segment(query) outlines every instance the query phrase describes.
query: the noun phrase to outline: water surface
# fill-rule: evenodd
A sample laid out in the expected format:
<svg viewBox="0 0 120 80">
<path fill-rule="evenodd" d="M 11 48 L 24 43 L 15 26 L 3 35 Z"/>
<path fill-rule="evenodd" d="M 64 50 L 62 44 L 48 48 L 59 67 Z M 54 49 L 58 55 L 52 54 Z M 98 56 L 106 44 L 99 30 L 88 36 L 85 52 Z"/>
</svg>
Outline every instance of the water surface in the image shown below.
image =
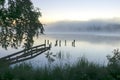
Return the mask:
<svg viewBox="0 0 120 80">
<path fill-rule="evenodd" d="M 59 34 L 47 33 L 49 34 L 42 35 L 38 37 L 39 38 L 34 37 L 34 46 L 37 45 L 45 43 L 47 44 L 51 44 L 52 46 L 51 50 L 44 53 L 38 56 L 37 57 L 30 60 L 25 61 L 25 62 L 29 62 L 36 66 L 42 66 L 50 64 L 56 65 L 57 64 L 64 63 L 62 64 L 69 63 L 75 63 L 75 61 L 79 58 L 84 56 L 85 57 L 89 60 L 88 61 L 97 63 L 102 64 L 106 64 L 107 62 L 107 58 L 105 57 L 109 54 L 111 55 L 113 50 L 117 48 L 120 48 L 120 36 L 117 34 L 102 34 L 84 33 L 78 33 L 72 34 L 74 33 L 64 34 Z M 17 49 L 8 48 L 8 50 L 7 51 L 1 48 L 0 47 L 1 52 L 0 55 L 1 57 L 18 51 L 23 49 L 21 47 Z"/>
</svg>

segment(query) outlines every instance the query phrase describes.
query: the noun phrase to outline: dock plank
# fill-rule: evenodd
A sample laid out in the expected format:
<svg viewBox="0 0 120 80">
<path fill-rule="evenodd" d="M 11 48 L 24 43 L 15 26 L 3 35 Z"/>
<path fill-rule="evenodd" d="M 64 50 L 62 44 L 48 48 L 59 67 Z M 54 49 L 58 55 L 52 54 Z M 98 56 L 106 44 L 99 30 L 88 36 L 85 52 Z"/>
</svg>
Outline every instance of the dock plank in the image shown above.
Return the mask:
<svg viewBox="0 0 120 80">
<path fill-rule="evenodd" d="M 42 45 L 35 46 L 28 49 L 23 49 L 25 50 L 19 51 L 17 52 L 4 57 L 0 58 L 0 62 L 3 61 L 1 62 L 5 62 L 9 64 L 9 65 L 13 64 L 24 61 L 30 59 L 31 59 L 41 54 L 46 51 L 50 50 L 51 46 L 52 45 L 46 46 L 46 44 L 42 44 Z"/>
</svg>

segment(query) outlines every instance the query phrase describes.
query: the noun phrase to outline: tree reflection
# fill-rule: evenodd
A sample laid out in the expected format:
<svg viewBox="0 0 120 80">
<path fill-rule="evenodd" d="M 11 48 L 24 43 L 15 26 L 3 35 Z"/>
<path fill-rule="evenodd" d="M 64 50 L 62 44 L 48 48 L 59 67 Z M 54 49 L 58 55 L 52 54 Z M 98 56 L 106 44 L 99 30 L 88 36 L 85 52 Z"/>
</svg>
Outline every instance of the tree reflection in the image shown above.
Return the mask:
<svg viewBox="0 0 120 80">
<path fill-rule="evenodd" d="M 34 41 L 33 42 L 33 37 L 36 36 L 38 36 L 41 32 L 42 34 L 44 30 L 43 26 L 38 19 L 41 15 L 41 14 L 38 8 L 34 8 L 34 7 L 31 1 L 29 0 L 0 0 L 0 46 L 1 46 L 6 49 L 7 49 L 7 47 L 11 46 L 13 48 L 17 48 L 22 44 L 20 43 L 24 42 L 24 47 L 27 48 L 31 47 L 32 46 Z"/>
<path fill-rule="evenodd" d="M 62 61 L 66 60 L 69 60 L 71 56 L 69 53 L 65 53 L 61 51 L 60 51 L 56 53 L 50 52 L 48 51 L 45 55 L 45 56 L 47 59 L 49 63 L 51 63 L 57 60 L 61 61 L 64 60 Z"/>
</svg>

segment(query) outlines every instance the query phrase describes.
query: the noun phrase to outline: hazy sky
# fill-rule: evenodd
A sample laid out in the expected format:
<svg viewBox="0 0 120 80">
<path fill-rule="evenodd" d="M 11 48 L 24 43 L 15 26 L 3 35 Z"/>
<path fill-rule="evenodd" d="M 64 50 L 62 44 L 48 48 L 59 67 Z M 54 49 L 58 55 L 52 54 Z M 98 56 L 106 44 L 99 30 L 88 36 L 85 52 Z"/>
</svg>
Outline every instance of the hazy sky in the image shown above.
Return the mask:
<svg viewBox="0 0 120 80">
<path fill-rule="evenodd" d="M 49 23 L 59 21 L 65 20 L 82 21 L 94 19 L 102 19 L 119 18 L 120 16 L 120 0 L 32 0 L 32 1 L 34 5 L 35 6 L 40 8 L 42 13 L 42 18 L 40 18 L 43 23 Z"/>
</svg>

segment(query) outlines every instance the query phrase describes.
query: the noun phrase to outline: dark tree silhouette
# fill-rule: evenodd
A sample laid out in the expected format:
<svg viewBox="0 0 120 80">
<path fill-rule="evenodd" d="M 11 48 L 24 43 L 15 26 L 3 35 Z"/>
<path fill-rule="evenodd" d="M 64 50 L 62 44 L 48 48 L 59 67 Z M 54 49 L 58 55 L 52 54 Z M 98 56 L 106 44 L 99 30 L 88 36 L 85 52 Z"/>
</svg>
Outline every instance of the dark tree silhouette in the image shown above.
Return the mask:
<svg viewBox="0 0 120 80">
<path fill-rule="evenodd" d="M 38 8 L 34 8 L 34 7 L 31 1 L 29 0 L 0 0 L 0 44 L 3 48 L 7 49 L 8 45 L 9 46 L 16 48 L 22 43 L 23 40 L 24 42 L 25 49 L 26 48 L 28 48 L 32 46 L 34 41 L 33 42 L 33 37 L 36 36 L 38 36 L 41 32 L 42 34 L 44 30 L 43 26 L 40 22 L 38 18 L 42 15 L 41 14 Z"/>
<path fill-rule="evenodd" d="M 107 57 L 108 61 L 108 70 L 111 76 L 114 77 L 115 80 L 120 80 L 120 53 L 119 49 L 114 49 L 113 54 L 112 56 L 108 55 Z"/>
</svg>

